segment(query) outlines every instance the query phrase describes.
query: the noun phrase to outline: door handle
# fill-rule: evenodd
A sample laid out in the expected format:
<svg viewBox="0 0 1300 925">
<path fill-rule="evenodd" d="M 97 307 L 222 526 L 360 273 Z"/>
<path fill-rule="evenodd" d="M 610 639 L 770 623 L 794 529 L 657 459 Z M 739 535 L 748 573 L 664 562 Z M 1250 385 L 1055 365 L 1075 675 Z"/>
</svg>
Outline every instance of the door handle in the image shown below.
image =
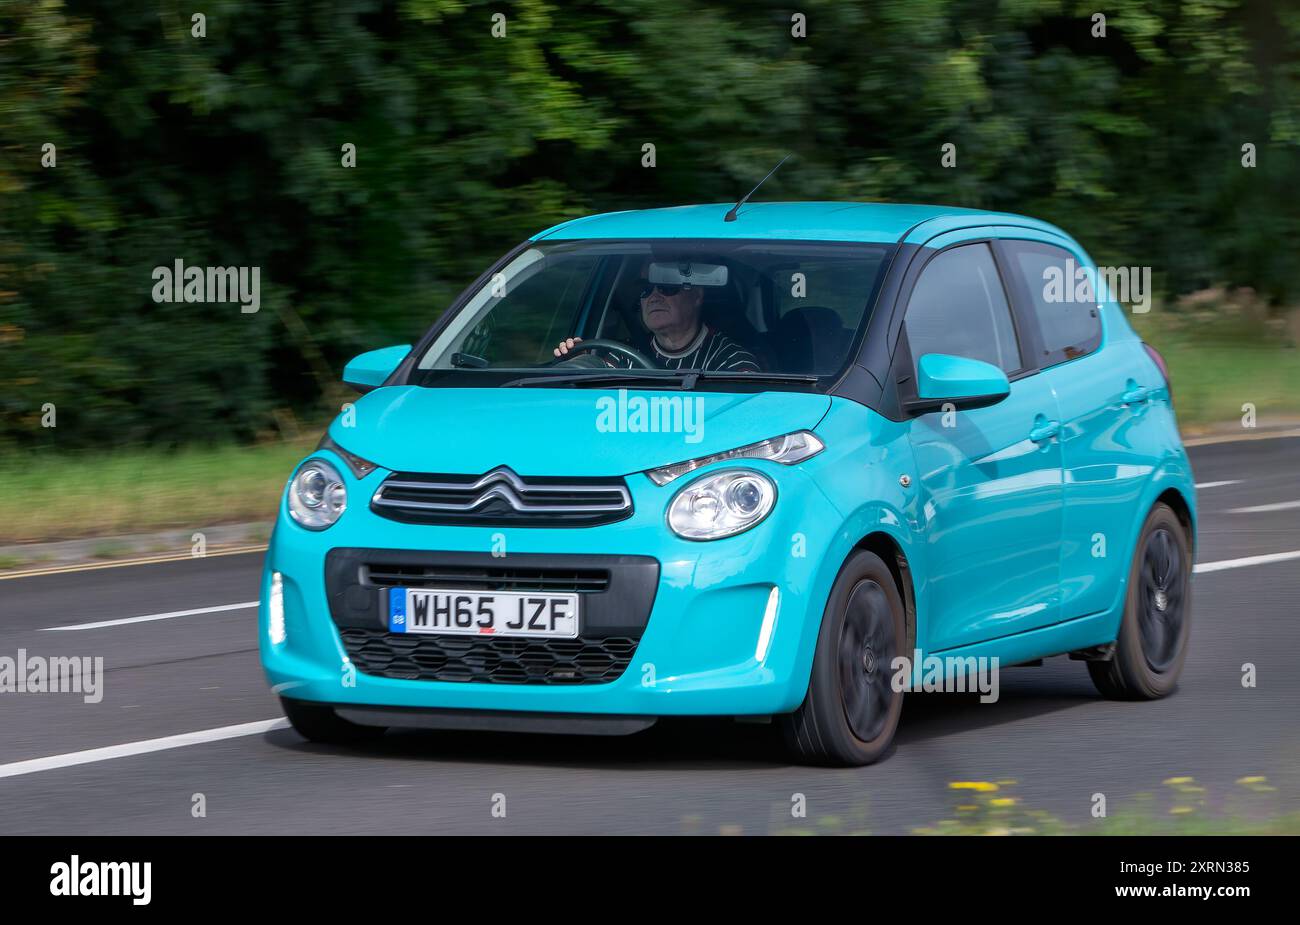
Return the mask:
<svg viewBox="0 0 1300 925">
<path fill-rule="evenodd" d="M 1138 386 L 1134 386 L 1123 393 L 1121 400 L 1126 405 L 1146 403 L 1150 398 L 1151 390 L 1147 388 Z"/>
<path fill-rule="evenodd" d="M 1035 443 L 1041 443 L 1051 439 L 1059 434 L 1061 426 L 1059 421 L 1049 421 L 1035 427 L 1029 434 L 1029 439 Z"/>
</svg>

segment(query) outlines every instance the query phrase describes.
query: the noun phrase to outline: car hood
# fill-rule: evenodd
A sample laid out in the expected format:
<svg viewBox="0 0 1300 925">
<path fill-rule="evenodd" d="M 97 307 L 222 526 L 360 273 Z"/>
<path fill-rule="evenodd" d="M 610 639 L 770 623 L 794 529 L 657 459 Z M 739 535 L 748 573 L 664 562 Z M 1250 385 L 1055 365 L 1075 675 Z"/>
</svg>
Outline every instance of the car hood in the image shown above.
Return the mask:
<svg viewBox="0 0 1300 925">
<path fill-rule="evenodd" d="M 456 389 L 395 386 L 370 391 L 330 425 L 329 435 L 343 448 L 383 468 L 397 471 L 480 474 L 504 464 L 523 476 L 622 475 L 727 450 L 818 424 L 830 406 L 828 395 L 789 392 L 731 393 L 603 389 L 535 388 Z"/>
</svg>

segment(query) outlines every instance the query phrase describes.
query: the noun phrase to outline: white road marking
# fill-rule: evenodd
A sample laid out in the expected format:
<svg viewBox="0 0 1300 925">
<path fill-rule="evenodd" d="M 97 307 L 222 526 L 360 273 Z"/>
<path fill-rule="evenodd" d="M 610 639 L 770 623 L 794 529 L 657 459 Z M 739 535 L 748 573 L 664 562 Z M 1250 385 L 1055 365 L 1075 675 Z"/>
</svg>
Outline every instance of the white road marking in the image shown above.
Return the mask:
<svg viewBox="0 0 1300 925">
<path fill-rule="evenodd" d="M 254 608 L 258 607 L 259 601 L 247 602 L 132 617 L 87 623 L 73 624 L 42 628 L 42 631 L 68 631 L 85 630 L 175 618 L 203 614 Z"/>
<path fill-rule="evenodd" d="M 1240 480 L 1223 480 L 1219 481 L 1213 481 L 1195 484 L 1195 488 L 1199 490 L 1238 484 L 1242 481 Z"/>
<path fill-rule="evenodd" d="M 0 778 L 12 777 L 112 759 L 260 734 L 276 729 L 289 727 L 286 719 L 278 718 L 216 728 L 153 739 L 16 762 L 0 765 Z"/>
<path fill-rule="evenodd" d="M 1229 509 L 1227 513 L 1258 513 L 1288 510 L 1300 508 L 1300 500 L 1295 501 L 1283 502 Z"/>
<path fill-rule="evenodd" d="M 258 600 L 240 603 L 216 606 L 87 623 L 73 624 L 43 628 L 42 631 L 79 631 L 204 614 L 256 608 L 259 604 Z M 1300 556 L 1300 551 L 1296 551 L 1199 564 L 1195 566 L 1195 572 L 1208 572 L 1288 560 Z M 1233 509 L 1230 513 L 1248 513 L 1288 509 L 1300 507 L 1300 500 L 1274 505 Z M 1205 483 L 1211 486 L 1224 483 Z"/>
<path fill-rule="evenodd" d="M 1266 564 L 1296 559 L 1300 559 L 1300 550 L 1269 554 L 1197 564 L 1194 568 L 1194 572 L 1198 573 L 1218 571 L 1262 564 Z"/>
<path fill-rule="evenodd" d="M 278 718 L 197 731 L 159 738 L 21 761 L 0 765 L 0 778 L 12 777 L 183 747 L 260 734 L 289 726 L 287 719 Z M 74 630 L 214 612 L 256 607 L 258 602 L 241 603 L 87 624 L 48 628 L 54 630 Z M 1196 564 L 1193 571 L 1201 573 L 1300 559 L 1300 550 Z"/>
</svg>

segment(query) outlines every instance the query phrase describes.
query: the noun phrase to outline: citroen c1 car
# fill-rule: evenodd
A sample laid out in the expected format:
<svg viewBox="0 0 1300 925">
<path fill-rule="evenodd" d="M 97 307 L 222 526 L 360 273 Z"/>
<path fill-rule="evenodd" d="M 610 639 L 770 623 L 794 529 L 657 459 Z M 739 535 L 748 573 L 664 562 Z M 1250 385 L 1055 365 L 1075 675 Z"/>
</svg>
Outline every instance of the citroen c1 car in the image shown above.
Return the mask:
<svg viewBox="0 0 1300 925">
<path fill-rule="evenodd" d="M 266 559 L 260 606 L 260 651 L 266 673 L 293 727 L 309 740 L 357 743 L 395 726 L 626 735 L 668 716 L 707 715 L 776 723 L 800 761 L 844 765 L 869 764 L 888 750 L 908 691 L 928 662 L 954 683 L 983 658 L 1006 667 L 1068 653 L 1109 699 L 1155 699 L 1173 691 L 1187 650 L 1195 524 L 1193 477 L 1179 437 L 1165 366 L 1100 286 L 1080 300 L 1044 285 L 1053 273 L 1094 266 L 1079 244 L 1056 226 L 1017 215 L 927 205 L 815 203 L 752 203 L 727 220 L 725 204 L 600 214 L 554 226 L 517 246 L 464 291 L 417 343 L 365 352 L 346 365 L 344 379 L 362 393 L 289 478 Z M 640 308 L 655 287 L 668 294 L 694 289 L 704 334 L 722 333 L 755 361 L 739 369 L 665 363 Z"/>
</svg>

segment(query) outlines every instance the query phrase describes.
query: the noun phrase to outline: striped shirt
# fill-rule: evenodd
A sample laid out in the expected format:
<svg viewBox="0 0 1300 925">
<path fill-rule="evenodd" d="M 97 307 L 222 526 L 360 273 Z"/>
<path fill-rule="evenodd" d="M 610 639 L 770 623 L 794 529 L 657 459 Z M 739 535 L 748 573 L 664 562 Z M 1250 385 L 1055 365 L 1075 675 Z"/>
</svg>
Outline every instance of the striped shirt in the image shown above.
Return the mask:
<svg viewBox="0 0 1300 925">
<path fill-rule="evenodd" d="M 702 371 L 759 372 L 760 367 L 755 355 L 730 338 L 706 325 L 702 325 L 699 334 L 687 347 L 680 351 L 670 352 L 662 350 L 656 338 L 652 338 L 650 357 L 660 366 L 667 369 L 690 369 Z M 632 368 L 631 360 L 616 355 L 609 361 L 622 368 Z"/>
</svg>

